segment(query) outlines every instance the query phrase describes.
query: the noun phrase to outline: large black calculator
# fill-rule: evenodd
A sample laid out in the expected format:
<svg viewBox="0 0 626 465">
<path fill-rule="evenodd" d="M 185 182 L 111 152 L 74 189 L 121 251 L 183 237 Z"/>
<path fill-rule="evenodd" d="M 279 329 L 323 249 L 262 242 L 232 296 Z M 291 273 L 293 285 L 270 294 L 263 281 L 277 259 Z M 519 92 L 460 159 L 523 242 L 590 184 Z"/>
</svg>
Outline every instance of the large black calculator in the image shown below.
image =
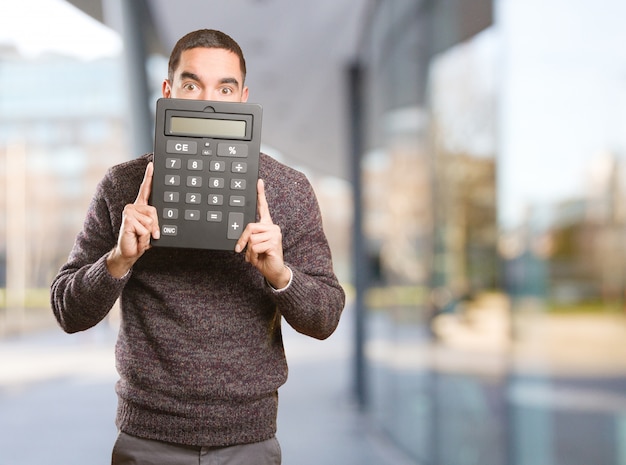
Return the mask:
<svg viewBox="0 0 626 465">
<path fill-rule="evenodd" d="M 224 250 L 233 250 L 243 230 L 248 223 L 256 221 L 257 191 L 262 115 L 262 107 L 257 104 L 162 98 L 157 101 L 154 155 L 154 171 L 150 204 L 156 208 L 159 220 L 160 238 L 152 241 L 153 246 Z"/>
</svg>

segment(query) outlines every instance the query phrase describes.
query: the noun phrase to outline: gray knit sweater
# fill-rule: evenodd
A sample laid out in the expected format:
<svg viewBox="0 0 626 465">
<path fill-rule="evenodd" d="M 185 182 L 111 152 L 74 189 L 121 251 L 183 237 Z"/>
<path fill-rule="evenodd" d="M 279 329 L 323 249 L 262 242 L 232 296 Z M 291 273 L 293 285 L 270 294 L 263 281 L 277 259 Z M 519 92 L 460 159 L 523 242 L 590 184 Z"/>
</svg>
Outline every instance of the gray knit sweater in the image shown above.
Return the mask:
<svg viewBox="0 0 626 465">
<path fill-rule="evenodd" d="M 51 306 L 61 327 L 69 333 L 86 330 L 101 321 L 120 296 L 122 318 L 116 349 L 116 363 L 120 378 L 116 388 L 118 395 L 117 425 L 124 432 L 141 437 L 197 446 L 221 446 L 255 442 L 271 438 L 276 432 L 278 389 L 287 379 L 287 369 L 280 327 L 281 316 L 299 332 L 320 339 L 328 337 L 336 328 L 344 305 L 345 295 L 333 272 L 330 251 L 323 230 L 317 201 L 310 185 L 304 175 L 262 154 L 259 176 L 264 179 L 272 219 L 282 230 L 285 263 L 294 271 L 291 284 L 281 292 L 273 291 L 255 268 L 234 252 L 156 248 L 148 249 L 125 278 L 115 279 L 107 271 L 105 258 L 116 243 L 124 206 L 135 200 L 150 154 L 111 168 L 100 183 L 88 210 L 83 229 L 78 235 L 67 262 L 58 273 L 51 286 Z"/>
</svg>

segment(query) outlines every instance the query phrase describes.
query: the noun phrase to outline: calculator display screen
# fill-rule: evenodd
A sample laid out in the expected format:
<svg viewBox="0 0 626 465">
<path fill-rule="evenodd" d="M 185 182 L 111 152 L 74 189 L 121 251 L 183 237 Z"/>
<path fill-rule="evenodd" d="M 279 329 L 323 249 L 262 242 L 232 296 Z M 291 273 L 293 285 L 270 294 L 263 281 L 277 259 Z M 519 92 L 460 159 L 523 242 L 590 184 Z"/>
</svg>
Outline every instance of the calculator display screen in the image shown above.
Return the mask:
<svg viewBox="0 0 626 465">
<path fill-rule="evenodd" d="M 240 120 L 215 119 L 172 116 L 170 120 L 170 133 L 174 134 L 195 136 L 202 137 L 229 138 L 245 138 L 246 134 L 246 121 Z"/>
</svg>

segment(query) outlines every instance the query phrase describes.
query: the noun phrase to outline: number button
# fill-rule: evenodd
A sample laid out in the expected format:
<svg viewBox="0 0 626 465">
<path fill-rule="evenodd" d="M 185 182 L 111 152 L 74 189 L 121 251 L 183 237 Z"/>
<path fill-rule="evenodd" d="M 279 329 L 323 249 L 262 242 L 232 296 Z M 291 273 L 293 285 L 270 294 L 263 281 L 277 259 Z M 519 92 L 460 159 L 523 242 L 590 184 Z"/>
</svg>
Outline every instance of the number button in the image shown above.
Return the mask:
<svg viewBox="0 0 626 465">
<path fill-rule="evenodd" d="M 225 171 L 225 162 L 223 161 L 211 161 L 210 167 L 210 171 L 215 172 L 221 172 Z"/>
<path fill-rule="evenodd" d="M 224 188 L 224 178 L 210 178 L 209 183 L 209 187 L 211 188 L 220 189 Z"/>
<path fill-rule="evenodd" d="M 166 191 L 164 194 L 164 202 L 169 203 L 175 203 L 179 202 L 179 192 L 170 192 Z"/>
<path fill-rule="evenodd" d="M 223 205 L 223 195 L 214 194 L 210 194 L 208 198 L 208 203 L 211 205 Z"/>
<path fill-rule="evenodd" d="M 201 194 L 195 193 L 187 193 L 186 196 L 186 203 L 189 204 L 200 204 L 201 202 Z"/>
<path fill-rule="evenodd" d="M 178 175 L 166 175 L 165 178 L 165 184 L 173 186 L 179 186 L 180 184 L 180 176 Z"/>
<path fill-rule="evenodd" d="M 177 219 L 178 217 L 178 209 L 169 208 L 165 208 L 164 210 L 163 208 L 163 218 L 170 219 Z"/>
<path fill-rule="evenodd" d="M 166 167 L 169 169 L 175 169 L 177 170 L 181 168 L 181 160 L 176 158 L 167 158 L 166 161 Z"/>
<path fill-rule="evenodd" d="M 187 179 L 187 187 L 201 187 L 202 185 L 202 178 L 198 176 L 188 176 Z"/>
<path fill-rule="evenodd" d="M 187 166 L 188 170 L 195 170 L 193 171 L 202 170 L 203 168 L 203 161 L 201 160 L 188 160 L 188 162 Z"/>
</svg>

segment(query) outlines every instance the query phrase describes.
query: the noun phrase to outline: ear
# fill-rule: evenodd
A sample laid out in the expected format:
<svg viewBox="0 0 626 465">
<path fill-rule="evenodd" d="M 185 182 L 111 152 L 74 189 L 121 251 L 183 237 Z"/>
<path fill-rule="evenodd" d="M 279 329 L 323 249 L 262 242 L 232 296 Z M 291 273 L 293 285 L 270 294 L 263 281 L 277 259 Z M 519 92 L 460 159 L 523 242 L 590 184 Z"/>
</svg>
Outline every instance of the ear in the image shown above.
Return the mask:
<svg viewBox="0 0 626 465">
<path fill-rule="evenodd" d="M 171 85 L 168 79 L 165 79 L 162 84 L 162 96 L 165 98 L 170 98 L 171 96 Z"/>
<path fill-rule="evenodd" d="M 243 103 L 247 102 L 249 94 L 249 89 L 246 85 L 242 91 L 241 102 Z"/>
</svg>

